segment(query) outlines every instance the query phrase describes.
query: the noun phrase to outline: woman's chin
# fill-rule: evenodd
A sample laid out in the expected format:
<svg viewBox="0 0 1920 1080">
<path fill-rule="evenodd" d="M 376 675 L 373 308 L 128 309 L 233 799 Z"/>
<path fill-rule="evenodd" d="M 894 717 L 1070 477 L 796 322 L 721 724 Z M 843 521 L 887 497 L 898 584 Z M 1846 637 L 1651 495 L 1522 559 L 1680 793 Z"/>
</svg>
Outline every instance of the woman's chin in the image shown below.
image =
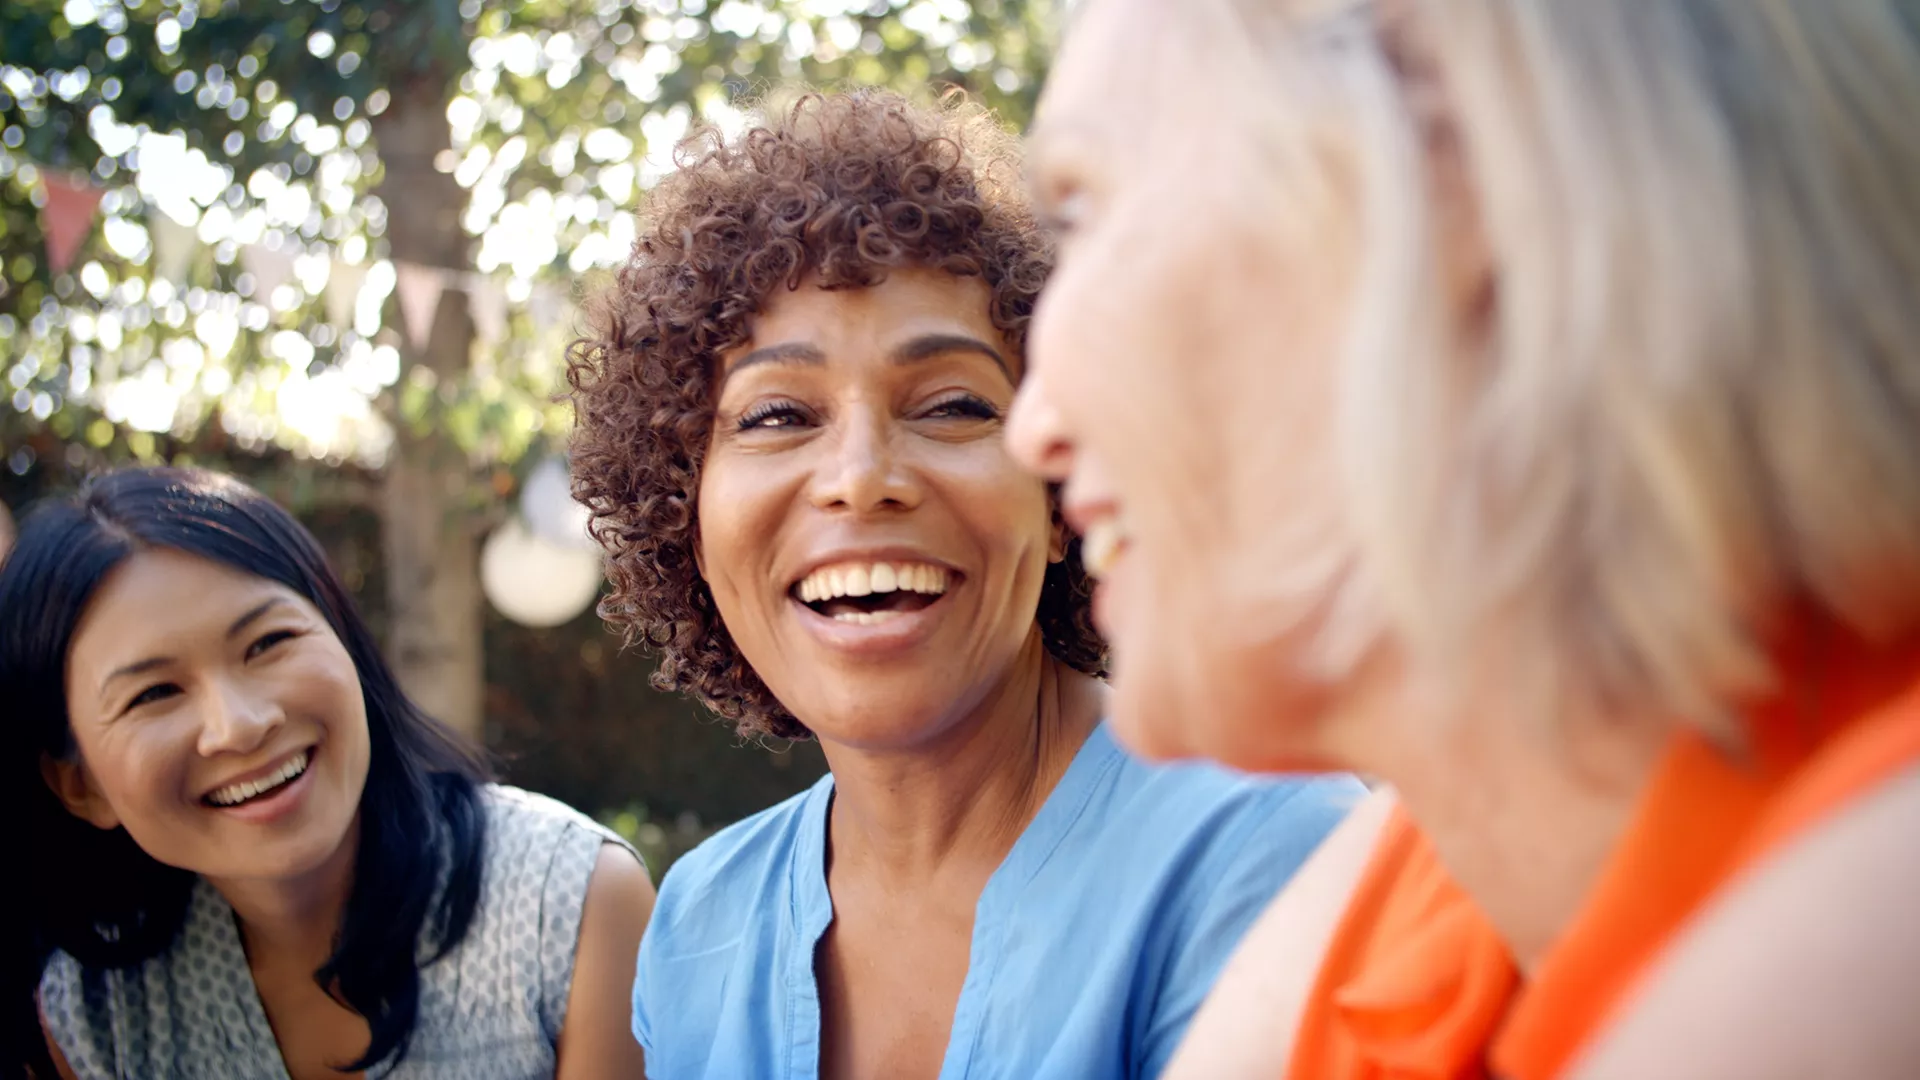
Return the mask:
<svg viewBox="0 0 1920 1080">
<path fill-rule="evenodd" d="M 934 743 L 949 730 L 954 708 L 943 707 L 948 700 L 958 701 L 961 695 L 929 694 L 929 673 L 883 677 L 881 681 L 892 685 L 865 685 L 859 700 L 837 700 L 833 705 L 794 711 L 824 747 L 871 752 L 910 751 Z"/>
<path fill-rule="evenodd" d="M 213 880 L 296 881 L 334 870 L 338 861 L 352 859 L 355 823 L 350 813 L 344 824 L 330 814 L 322 814 L 283 835 L 259 838 L 249 843 L 230 845 L 198 872 Z"/>
</svg>

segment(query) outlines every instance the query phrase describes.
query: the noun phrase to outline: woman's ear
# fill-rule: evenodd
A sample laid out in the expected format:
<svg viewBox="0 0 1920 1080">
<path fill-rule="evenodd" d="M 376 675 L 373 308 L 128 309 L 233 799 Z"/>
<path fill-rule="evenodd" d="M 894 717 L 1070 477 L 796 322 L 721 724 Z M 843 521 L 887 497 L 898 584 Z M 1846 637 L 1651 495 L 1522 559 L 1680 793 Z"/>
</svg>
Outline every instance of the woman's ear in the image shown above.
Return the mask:
<svg viewBox="0 0 1920 1080">
<path fill-rule="evenodd" d="M 40 762 L 41 774 L 48 787 L 72 815 L 103 830 L 110 830 L 120 826 L 120 820 L 108 802 L 99 792 L 97 784 L 83 761 L 76 755 L 71 761 L 43 753 Z"/>
</svg>

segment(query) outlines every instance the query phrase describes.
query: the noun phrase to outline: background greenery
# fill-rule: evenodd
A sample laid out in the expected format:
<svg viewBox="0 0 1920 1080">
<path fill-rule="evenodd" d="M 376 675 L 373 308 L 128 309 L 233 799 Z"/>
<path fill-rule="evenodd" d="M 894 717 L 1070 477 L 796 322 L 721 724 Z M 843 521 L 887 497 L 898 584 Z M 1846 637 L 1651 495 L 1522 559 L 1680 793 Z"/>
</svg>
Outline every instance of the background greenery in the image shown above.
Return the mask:
<svg viewBox="0 0 1920 1080">
<path fill-rule="evenodd" d="M 599 814 L 642 843 L 656 869 L 711 829 L 807 786 L 825 767 L 816 748 L 742 745 L 725 726 L 646 686 L 652 658 L 621 652 L 591 613 L 550 631 L 515 626 L 485 607 L 474 570 L 479 540 L 508 516 L 527 470 L 566 445 L 567 411 L 555 398 L 572 315 L 537 298 L 577 296 L 627 253 L 631 213 L 692 123 L 738 123 L 742 101 L 792 83 L 889 85 L 925 97 L 958 85 L 1023 126 L 1051 50 L 1054 4 L 1037 0 L 0 0 L 0 431 L 0 501 L 15 511 L 99 468 L 125 462 L 193 462 L 241 473 L 298 513 L 320 536 L 362 603 L 410 693 L 493 748 L 508 779 Z M 378 268 L 396 259 L 499 282 L 513 301 L 505 335 L 485 341 L 461 290 L 447 291 L 424 334 L 403 334 L 391 292 L 339 321 L 328 316 L 322 267 Z M 56 274 L 46 260 L 40 210 L 47 171 L 85 178 L 104 192 L 100 217 L 73 266 Z M 257 293 L 242 250 L 253 243 L 299 254 L 310 274 L 271 296 Z M 183 281 L 158 279 L 153 238 L 160 214 L 196 230 L 201 243 Z M 345 418 L 329 427 L 292 419 L 324 397 Z"/>
</svg>

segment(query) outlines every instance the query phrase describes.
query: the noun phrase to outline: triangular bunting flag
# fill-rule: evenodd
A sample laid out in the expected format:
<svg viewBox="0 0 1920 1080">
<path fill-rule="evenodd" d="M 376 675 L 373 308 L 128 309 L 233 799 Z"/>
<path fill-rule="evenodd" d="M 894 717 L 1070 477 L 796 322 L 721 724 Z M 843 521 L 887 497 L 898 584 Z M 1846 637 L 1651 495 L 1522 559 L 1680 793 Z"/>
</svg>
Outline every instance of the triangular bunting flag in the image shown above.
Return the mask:
<svg viewBox="0 0 1920 1080">
<path fill-rule="evenodd" d="M 396 288 L 407 339 L 411 347 L 416 351 L 425 349 L 429 341 L 432 323 L 440 297 L 446 286 L 446 275 L 440 268 L 419 265 L 395 260 L 394 265 L 396 276 Z"/>
<path fill-rule="evenodd" d="M 356 303 L 367 274 L 367 266 L 347 263 L 336 260 L 332 266 L 325 292 L 325 302 L 328 320 L 333 326 L 345 328 L 353 325 Z"/>
<path fill-rule="evenodd" d="M 195 228 L 181 223 L 165 212 L 155 212 L 149 218 L 148 225 L 155 257 L 154 269 L 158 277 L 171 283 L 178 289 L 182 289 L 191 266 L 193 256 L 198 247 L 198 238 Z"/>
<path fill-rule="evenodd" d="M 293 276 L 293 254 L 285 248 L 271 249 L 259 244 L 251 244 L 242 248 L 240 254 L 243 268 L 253 276 L 255 285 L 252 300 L 266 305 L 278 287 L 290 283 Z"/>
<path fill-rule="evenodd" d="M 65 273 L 77 254 L 82 243 L 91 230 L 103 193 L 84 179 L 46 171 L 43 175 L 45 187 L 45 205 L 42 216 L 49 265 L 54 274 Z"/>
</svg>

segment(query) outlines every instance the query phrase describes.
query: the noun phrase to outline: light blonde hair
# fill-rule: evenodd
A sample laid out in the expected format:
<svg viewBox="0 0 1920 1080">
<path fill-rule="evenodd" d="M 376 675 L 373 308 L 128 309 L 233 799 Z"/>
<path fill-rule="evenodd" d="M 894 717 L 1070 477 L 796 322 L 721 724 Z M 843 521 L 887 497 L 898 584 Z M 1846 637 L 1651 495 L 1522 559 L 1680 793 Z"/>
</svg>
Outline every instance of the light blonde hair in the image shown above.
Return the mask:
<svg viewBox="0 0 1920 1080">
<path fill-rule="evenodd" d="M 1808 607 L 1873 640 L 1920 629 L 1920 122 L 1920 0 L 1411 0 L 1395 5 L 1283 0 L 1232 0 L 1274 88 L 1251 108 L 1270 120 L 1277 179 L 1317 206 L 1333 159 L 1359 177 L 1367 247 L 1338 402 L 1349 559 L 1328 638 L 1330 664 L 1352 663 L 1385 630 L 1427 671 L 1487 660 L 1536 679 L 1560 701 L 1610 713 L 1678 718 L 1733 736 L 1729 703 L 1771 684 L 1767 642 L 1793 610 Z M 1457 150 L 1492 267 L 1494 295 L 1471 347 L 1457 344 L 1461 314 L 1438 265 L 1440 210 L 1431 152 L 1440 136 Z"/>
</svg>

